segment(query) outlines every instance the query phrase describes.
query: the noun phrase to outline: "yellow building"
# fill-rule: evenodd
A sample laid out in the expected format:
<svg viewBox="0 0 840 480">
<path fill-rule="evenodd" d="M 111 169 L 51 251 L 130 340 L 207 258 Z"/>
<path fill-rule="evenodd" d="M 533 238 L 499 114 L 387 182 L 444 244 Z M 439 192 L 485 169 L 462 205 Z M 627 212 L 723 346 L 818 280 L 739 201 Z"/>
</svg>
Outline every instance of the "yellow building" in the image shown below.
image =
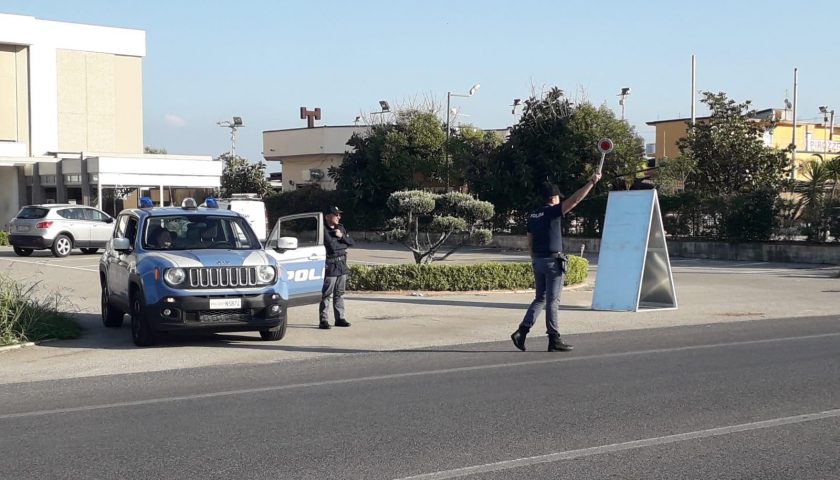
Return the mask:
<svg viewBox="0 0 840 480">
<path fill-rule="evenodd" d="M 775 121 L 775 126 L 764 133 L 763 140 L 765 145 L 783 150 L 788 149 L 791 143 L 795 143 L 796 147 L 795 157 L 797 169 L 797 179 L 802 179 L 801 167 L 804 162 L 814 160 L 821 161 L 840 155 L 840 129 L 830 124 L 798 121 L 796 125 L 796 137 L 794 142 L 792 115 L 791 110 L 779 109 L 767 109 L 756 112 L 755 119 L 761 121 Z M 690 118 L 675 119 L 647 122 L 647 125 L 655 127 L 655 157 L 657 161 L 664 157 L 673 158 L 680 154 L 677 144 L 680 139 L 686 136 Z M 696 122 L 705 122 L 710 117 L 697 117 Z"/>
</svg>

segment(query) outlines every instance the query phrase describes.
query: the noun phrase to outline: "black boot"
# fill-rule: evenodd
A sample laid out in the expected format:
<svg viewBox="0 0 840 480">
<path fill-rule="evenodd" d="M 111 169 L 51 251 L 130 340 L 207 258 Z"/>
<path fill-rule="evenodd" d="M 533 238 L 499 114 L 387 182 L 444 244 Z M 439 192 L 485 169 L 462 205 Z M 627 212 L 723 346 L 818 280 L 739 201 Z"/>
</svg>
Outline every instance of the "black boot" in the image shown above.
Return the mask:
<svg viewBox="0 0 840 480">
<path fill-rule="evenodd" d="M 330 329 L 331 327 L 331 326 L 328 322 L 324 321 L 321 321 L 318 328 L 321 329 Z"/>
<path fill-rule="evenodd" d="M 340 327 L 349 327 L 352 325 L 346 320 L 344 319 L 340 319 L 335 321 L 335 326 Z"/>
<path fill-rule="evenodd" d="M 524 351 L 526 350 L 525 344 L 526 336 L 529 330 L 522 327 L 518 327 L 520 328 L 512 334 L 511 338 L 514 344 L 519 350 Z"/>
<path fill-rule="evenodd" d="M 549 335 L 548 352 L 564 352 L 573 350 L 573 346 L 569 344 L 564 343 L 559 335 L 553 334 L 555 335 Z"/>
</svg>

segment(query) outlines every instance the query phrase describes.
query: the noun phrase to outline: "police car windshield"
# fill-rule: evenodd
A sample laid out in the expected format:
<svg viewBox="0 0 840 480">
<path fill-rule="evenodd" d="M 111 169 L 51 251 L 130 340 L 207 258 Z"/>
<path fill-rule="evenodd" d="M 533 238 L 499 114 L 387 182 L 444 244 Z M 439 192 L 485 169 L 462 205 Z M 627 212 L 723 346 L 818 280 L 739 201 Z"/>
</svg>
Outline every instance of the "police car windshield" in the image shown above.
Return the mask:
<svg viewBox="0 0 840 480">
<path fill-rule="evenodd" d="M 156 216 L 150 217 L 146 220 L 142 244 L 144 249 L 151 250 L 188 250 L 211 249 L 234 249 L 239 250 L 260 249 L 261 245 L 245 219 L 240 217 L 205 215 L 196 214 L 191 215 Z"/>
</svg>

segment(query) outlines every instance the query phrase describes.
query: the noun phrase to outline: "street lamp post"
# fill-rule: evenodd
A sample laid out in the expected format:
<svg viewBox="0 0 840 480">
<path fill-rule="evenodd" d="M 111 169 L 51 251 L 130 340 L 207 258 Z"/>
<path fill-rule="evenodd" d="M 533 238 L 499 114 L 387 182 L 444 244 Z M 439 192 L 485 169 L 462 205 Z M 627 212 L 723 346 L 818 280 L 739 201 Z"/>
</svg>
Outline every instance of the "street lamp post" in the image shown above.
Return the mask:
<svg viewBox="0 0 840 480">
<path fill-rule="evenodd" d="M 380 100 L 379 103 L 381 111 L 377 112 L 374 112 L 370 113 L 371 116 L 376 115 L 381 115 L 380 118 L 380 123 L 384 123 L 384 116 L 386 113 L 390 113 L 390 106 L 388 102 L 384 100 Z"/>
<path fill-rule="evenodd" d="M 477 83 L 472 86 L 467 94 L 460 94 L 449 92 L 447 92 L 446 126 L 446 142 L 444 146 L 444 150 L 446 163 L 446 188 L 447 192 L 450 191 L 450 164 L 448 148 L 450 136 L 451 106 L 451 97 L 470 97 L 474 95 L 481 86 Z"/>
<path fill-rule="evenodd" d="M 521 99 L 517 98 L 515 100 L 514 98 L 512 105 L 511 104 L 512 110 L 511 112 L 513 117 L 513 121 L 512 125 L 515 125 L 517 120 L 516 115 L 516 110 L 521 104 Z"/>
<path fill-rule="evenodd" d="M 826 141 L 826 146 L 825 150 L 827 151 L 828 147 L 827 142 L 833 140 L 834 116 L 835 111 L 826 106 L 820 106 L 819 110 L 823 115 L 824 126 L 829 128 L 828 134 L 823 136 Z"/>
<path fill-rule="evenodd" d="M 631 87 L 622 87 L 618 96 L 620 97 L 619 102 L 620 107 L 621 105 L 621 120 L 625 120 L 625 100 L 626 96 L 630 95 L 631 91 Z"/>
<path fill-rule="evenodd" d="M 231 144 L 230 157 L 233 158 L 235 157 L 235 152 L 236 136 L 237 128 L 245 126 L 244 125 L 241 117 L 234 116 L 232 121 L 223 121 L 217 122 L 217 125 L 221 127 L 228 128 L 231 130 Z"/>
</svg>

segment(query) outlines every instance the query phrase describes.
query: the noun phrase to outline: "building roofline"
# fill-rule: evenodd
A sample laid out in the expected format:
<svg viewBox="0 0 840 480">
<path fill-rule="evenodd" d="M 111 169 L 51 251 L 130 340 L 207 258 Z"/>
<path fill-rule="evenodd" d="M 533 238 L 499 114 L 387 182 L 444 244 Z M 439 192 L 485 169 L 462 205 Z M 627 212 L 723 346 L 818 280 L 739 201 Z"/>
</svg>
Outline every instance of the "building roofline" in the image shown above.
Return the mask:
<svg viewBox="0 0 840 480">
<path fill-rule="evenodd" d="M 360 129 L 370 127 L 370 125 L 321 125 L 311 128 L 305 127 L 284 129 L 264 130 L 263 133 L 283 132 L 303 130 L 328 129 L 348 128 L 355 129 Z"/>
<path fill-rule="evenodd" d="M 646 125 L 654 126 L 654 125 L 662 123 L 669 123 L 681 121 L 686 122 L 692 121 L 690 117 L 685 117 L 683 118 L 679 118 L 660 120 L 646 122 Z M 705 116 L 701 117 L 695 117 L 695 120 L 705 120 L 711 118 L 710 116 Z"/>
</svg>

